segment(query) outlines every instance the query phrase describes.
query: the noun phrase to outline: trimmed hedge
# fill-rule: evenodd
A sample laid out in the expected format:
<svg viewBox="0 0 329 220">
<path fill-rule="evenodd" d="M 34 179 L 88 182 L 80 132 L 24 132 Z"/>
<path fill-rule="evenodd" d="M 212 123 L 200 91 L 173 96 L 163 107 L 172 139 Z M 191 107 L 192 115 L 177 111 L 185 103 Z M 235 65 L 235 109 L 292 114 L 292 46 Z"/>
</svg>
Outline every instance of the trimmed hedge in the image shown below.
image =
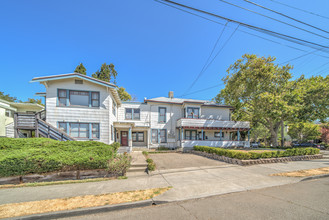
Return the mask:
<svg viewBox="0 0 329 220">
<path fill-rule="evenodd" d="M 0 138 L 0 177 L 31 174 L 58 171 L 63 171 L 91 169 L 107 169 L 109 162 L 115 158 L 117 150 L 120 145 L 116 143 L 109 145 L 100 142 L 92 141 L 57 141 L 45 138 L 22 138 L 18 139 L 6 138 Z"/>
<path fill-rule="evenodd" d="M 196 151 L 200 151 L 205 152 L 212 154 L 218 154 L 216 155 L 243 160 L 255 159 L 266 158 L 274 158 L 283 157 L 296 156 L 309 155 L 313 155 L 318 154 L 320 150 L 315 148 L 296 148 L 288 149 L 284 151 L 280 151 L 260 152 L 261 153 L 255 152 L 243 152 L 235 150 L 231 150 L 220 148 L 204 146 L 195 146 L 192 148 Z"/>
</svg>

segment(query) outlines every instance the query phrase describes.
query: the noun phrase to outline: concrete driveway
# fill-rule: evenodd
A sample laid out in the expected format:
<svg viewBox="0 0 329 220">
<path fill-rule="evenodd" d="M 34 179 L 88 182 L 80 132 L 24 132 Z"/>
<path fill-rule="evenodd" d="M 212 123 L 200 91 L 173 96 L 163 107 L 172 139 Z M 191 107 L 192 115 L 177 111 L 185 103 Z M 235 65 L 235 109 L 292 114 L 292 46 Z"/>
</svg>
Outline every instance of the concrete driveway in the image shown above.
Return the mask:
<svg viewBox="0 0 329 220">
<path fill-rule="evenodd" d="M 155 154 L 149 154 L 149 155 L 154 161 L 158 170 L 178 169 L 185 168 L 208 167 L 212 166 L 216 167 L 219 166 L 227 166 L 228 164 L 224 162 L 220 162 L 220 161 L 210 159 L 196 155 L 191 154 L 179 153 L 159 153 Z"/>
</svg>

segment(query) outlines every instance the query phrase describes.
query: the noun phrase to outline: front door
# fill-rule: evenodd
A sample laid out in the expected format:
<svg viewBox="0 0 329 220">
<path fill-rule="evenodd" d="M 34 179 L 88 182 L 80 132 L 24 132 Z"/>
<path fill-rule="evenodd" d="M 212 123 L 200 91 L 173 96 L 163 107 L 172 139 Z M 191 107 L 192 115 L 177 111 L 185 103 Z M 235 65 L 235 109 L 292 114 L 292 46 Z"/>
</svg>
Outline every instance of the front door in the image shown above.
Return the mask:
<svg viewBox="0 0 329 220">
<path fill-rule="evenodd" d="M 128 131 L 121 131 L 121 146 L 128 146 Z"/>
</svg>

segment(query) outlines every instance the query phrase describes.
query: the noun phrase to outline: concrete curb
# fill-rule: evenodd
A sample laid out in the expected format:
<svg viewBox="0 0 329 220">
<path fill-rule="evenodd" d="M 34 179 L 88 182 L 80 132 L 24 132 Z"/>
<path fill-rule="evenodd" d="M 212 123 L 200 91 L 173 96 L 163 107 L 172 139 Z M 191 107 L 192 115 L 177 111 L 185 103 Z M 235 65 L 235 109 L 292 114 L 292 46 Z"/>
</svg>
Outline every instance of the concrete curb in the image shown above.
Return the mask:
<svg viewBox="0 0 329 220">
<path fill-rule="evenodd" d="M 145 207 L 155 205 L 163 204 L 169 202 L 163 201 L 157 201 L 155 202 L 151 199 L 148 200 L 135 202 L 119 204 L 115 205 L 111 205 L 95 207 L 79 209 L 54 212 L 53 212 L 38 214 L 9 218 L 8 219 L 34 220 L 42 220 L 55 219 L 62 218 L 79 216 L 86 215 L 97 214 L 107 212 L 122 210 L 128 209 Z"/>
<path fill-rule="evenodd" d="M 316 179 L 319 179 L 329 177 L 329 174 L 322 174 L 324 175 L 319 175 L 315 176 L 307 177 L 301 180 L 300 182 L 305 181 Z"/>
</svg>

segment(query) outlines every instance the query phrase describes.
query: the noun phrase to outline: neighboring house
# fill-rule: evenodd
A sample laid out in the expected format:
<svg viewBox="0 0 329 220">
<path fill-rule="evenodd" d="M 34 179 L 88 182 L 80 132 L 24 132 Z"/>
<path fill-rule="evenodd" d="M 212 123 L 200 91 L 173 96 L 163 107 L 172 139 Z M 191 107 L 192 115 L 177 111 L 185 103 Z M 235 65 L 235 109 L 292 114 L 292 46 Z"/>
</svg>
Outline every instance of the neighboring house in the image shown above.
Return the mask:
<svg viewBox="0 0 329 220">
<path fill-rule="evenodd" d="M 31 82 L 39 82 L 46 87 L 46 93 L 39 93 L 46 98 L 46 122 L 63 131 L 76 140 L 94 140 L 106 143 L 120 142 L 122 146 L 155 148 L 161 146 L 173 148 L 180 147 L 186 148 L 196 145 L 202 145 L 222 147 L 235 146 L 244 146 L 249 147 L 248 135 L 249 131 L 249 122 L 242 122 L 230 121 L 232 106 L 219 105 L 209 101 L 173 98 L 173 92 L 169 92 L 169 97 L 162 97 L 144 100 L 144 102 L 122 102 L 119 97 L 116 86 L 78 73 L 67 74 L 34 78 Z"/>
<path fill-rule="evenodd" d="M 29 114 L 35 114 L 35 113 L 40 111 L 44 108 L 42 105 L 31 103 L 22 103 L 10 102 L 0 99 L 0 138 L 1 136 L 10 137 L 14 137 L 14 114 L 18 112 L 20 113 Z M 26 137 L 31 137 L 32 135 L 33 134 L 29 131 L 25 130 L 21 130 L 21 134 Z"/>
</svg>

